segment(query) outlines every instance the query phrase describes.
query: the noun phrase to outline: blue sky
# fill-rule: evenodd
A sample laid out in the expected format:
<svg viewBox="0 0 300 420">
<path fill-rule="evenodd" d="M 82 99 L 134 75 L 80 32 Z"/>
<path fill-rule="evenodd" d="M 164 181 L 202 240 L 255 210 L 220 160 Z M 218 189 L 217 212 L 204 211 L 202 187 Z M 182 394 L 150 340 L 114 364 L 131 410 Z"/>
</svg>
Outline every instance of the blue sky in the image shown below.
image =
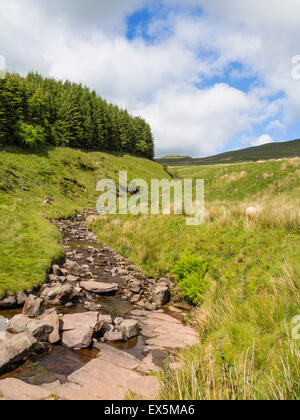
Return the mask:
<svg viewBox="0 0 300 420">
<path fill-rule="evenodd" d="M 0 54 L 5 57 L 8 69 L 26 74 L 29 70 L 36 70 L 46 75 L 81 82 L 89 86 L 110 101 L 128 109 L 131 113 L 145 117 L 151 125 L 155 136 L 157 157 L 167 154 L 187 154 L 197 157 L 220 153 L 227 150 L 270 142 L 300 138 L 299 108 L 300 104 L 300 64 L 299 29 L 300 1 L 288 0 L 283 4 L 281 0 L 221 0 L 109 0 L 53 0 L 47 3 L 36 0 L 10 0 L 9 4 L 0 4 L 0 25 L 1 29 Z"/>
</svg>

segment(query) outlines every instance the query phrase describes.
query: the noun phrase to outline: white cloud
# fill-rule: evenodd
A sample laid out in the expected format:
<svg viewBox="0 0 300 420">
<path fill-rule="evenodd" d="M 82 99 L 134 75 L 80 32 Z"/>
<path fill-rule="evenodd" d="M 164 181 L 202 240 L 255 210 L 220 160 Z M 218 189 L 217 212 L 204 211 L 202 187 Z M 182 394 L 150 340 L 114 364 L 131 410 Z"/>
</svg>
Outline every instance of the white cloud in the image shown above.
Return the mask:
<svg viewBox="0 0 300 420">
<path fill-rule="evenodd" d="M 107 99 L 147 118 L 153 127 L 159 154 L 181 152 L 185 154 L 201 155 L 212 154 L 223 149 L 231 138 L 249 132 L 256 124 L 265 125 L 264 131 L 279 130 L 298 118 L 300 102 L 300 82 L 291 78 L 291 58 L 299 53 L 299 26 L 300 4 L 298 0 L 267 0 L 263 2 L 256 0 L 184 0 L 185 12 L 171 14 L 166 21 L 153 20 L 150 30 L 157 40 L 151 46 L 141 39 L 130 42 L 125 37 L 125 17 L 145 4 L 152 4 L 152 0 L 85 0 L 44 1 L 38 0 L 11 0 L 0 5 L 0 24 L 1 30 L 0 53 L 6 57 L 9 69 L 25 73 L 30 70 L 36 70 L 61 78 L 67 78 L 87 84 Z M 207 80 L 215 76 L 222 76 L 232 62 L 241 63 L 240 68 L 231 70 L 231 78 L 239 79 L 258 76 L 262 83 L 250 87 L 247 94 L 229 86 L 229 80 L 224 84 L 212 84 L 207 88 Z M 198 5 L 204 7 L 204 14 L 200 16 L 191 16 L 187 13 L 188 7 Z M 167 4 L 183 5 L 181 0 L 163 0 Z M 265 135 L 255 141 L 266 141 Z"/>
<path fill-rule="evenodd" d="M 273 139 L 270 135 L 266 134 L 263 134 L 258 138 L 252 141 L 251 144 L 253 146 L 261 146 L 261 145 L 273 143 L 274 140 Z"/>
</svg>

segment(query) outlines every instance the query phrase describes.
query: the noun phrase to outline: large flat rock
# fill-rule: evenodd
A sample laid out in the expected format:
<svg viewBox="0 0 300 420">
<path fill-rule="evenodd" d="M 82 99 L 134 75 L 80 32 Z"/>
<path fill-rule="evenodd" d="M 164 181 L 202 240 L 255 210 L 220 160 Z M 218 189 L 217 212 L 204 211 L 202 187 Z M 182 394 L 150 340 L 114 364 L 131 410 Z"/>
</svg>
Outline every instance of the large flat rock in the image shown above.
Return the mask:
<svg viewBox="0 0 300 420">
<path fill-rule="evenodd" d="M 143 376 L 133 370 L 125 368 L 120 366 L 120 363 L 116 363 L 108 361 L 107 358 L 100 355 L 97 359 L 93 360 L 81 369 L 68 377 L 68 381 L 81 386 L 85 394 L 89 394 L 92 399 L 113 400 L 121 400 L 125 399 L 129 391 L 134 393 L 141 399 L 155 399 L 159 386 L 159 382 L 157 378 L 152 376 Z"/>
<path fill-rule="evenodd" d="M 98 294 L 107 294 L 116 293 L 120 290 L 118 284 L 114 283 L 104 283 L 93 281 L 84 281 L 86 282 L 81 282 L 80 286 L 87 291 Z"/>
<path fill-rule="evenodd" d="M 146 316 L 142 318 L 139 317 L 142 333 L 146 338 L 146 344 L 155 347 L 175 350 L 184 348 L 185 346 L 198 344 L 198 334 L 193 328 L 184 325 L 178 320 L 167 314 L 158 312 L 148 312 Z"/>
<path fill-rule="evenodd" d="M 3 395 L 4 399 L 9 400 L 17 400 L 21 401 L 28 400 L 39 400 L 54 399 L 50 397 L 51 393 L 41 387 L 30 385 L 18 379 L 8 378 L 0 381 L 0 394 Z"/>
</svg>

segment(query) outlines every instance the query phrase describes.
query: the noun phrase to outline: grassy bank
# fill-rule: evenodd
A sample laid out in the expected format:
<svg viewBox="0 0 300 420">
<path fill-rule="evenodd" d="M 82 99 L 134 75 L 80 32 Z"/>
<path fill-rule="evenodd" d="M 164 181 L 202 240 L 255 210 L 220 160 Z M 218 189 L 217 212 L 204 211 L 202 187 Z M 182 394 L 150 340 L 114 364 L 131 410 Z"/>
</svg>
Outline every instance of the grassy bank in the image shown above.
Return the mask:
<svg viewBox="0 0 300 420">
<path fill-rule="evenodd" d="M 206 259 L 209 265 L 206 276 L 210 285 L 203 302 L 194 312 L 200 334 L 199 345 L 184 352 L 181 357 L 182 367 L 178 371 L 167 370 L 162 378 L 162 399 L 300 399 L 299 360 L 299 345 L 291 339 L 291 319 L 300 313 L 300 159 L 289 160 L 208 167 L 193 167 L 177 168 L 174 175 L 182 177 L 204 178 L 206 183 L 206 208 L 204 225 L 196 227 L 186 226 L 184 216 L 104 216 L 90 222 L 99 238 L 129 257 L 147 274 L 167 273 L 171 271 L 176 260 L 189 252 Z M 246 217 L 246 209 L 250 206 L 255 206 L 260 210 L 251 217 Z"/>
<path fill-rule="evenodd" d="M 88 209 L 95 209 L 98 195 L 96 188 L 97 182 L 103 178 L 110 178 L 118 180 L 118 170 L 127 170 L 129 178 L 141 177 L 150 180 L 152 176 L 159 178 L 166 176 L 161 166 L 151 161 L 126 155 L 122 157 L 98 152 L 89 153 L 65 148 L 44 148 L 31 152 L 18 148 L 7 148 L 0 153 L 0 296 L 6 293 L 15 293 L 20 290 L 31 289 L 44 281 L 46 272 L 52 261 L 61 257 L 63 252 L 60 238 L 57 231 L 50 223 L 51 218 L 67 217 L 75 213 Z"/>
</svg>

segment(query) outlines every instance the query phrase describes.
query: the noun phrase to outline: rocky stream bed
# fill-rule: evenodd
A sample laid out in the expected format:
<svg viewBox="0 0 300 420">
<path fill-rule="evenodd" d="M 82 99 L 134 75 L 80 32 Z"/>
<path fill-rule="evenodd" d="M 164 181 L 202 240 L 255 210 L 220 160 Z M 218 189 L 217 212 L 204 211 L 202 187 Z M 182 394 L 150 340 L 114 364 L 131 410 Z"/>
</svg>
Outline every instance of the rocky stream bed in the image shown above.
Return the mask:
<svg viewBox="0 0 300 420">
<path fill-rule="evenodd" d="M 92 399 L 123 399 L 131 392 L 142 398 L 155 398 L 160 383 L 155 375 L 172 354 L 173 360 L 172 366 L 176 369 L 176 354 L 177 350 L 197 342 L 197 334 L 192 328 L 183 324 L 184 311 L 170 303 L 171 280 L 167 278 L 148 278 L 136 270 L 132 263 L 109 248 L 99 244 L 96 237 L 87 229 L 85 221 L 89 212 L 70 220 L 60 220 L 55 222 L 63 237 L 65 253 L 65 260 L 59 265 L 53 265 L 44 285 L 29 294 L 21 293 L 16 297 L 8 296 L 0 301 L 0 315 L 6 319 L 6 338 L 0 337 L 0 399 Z"/>
</svg>

